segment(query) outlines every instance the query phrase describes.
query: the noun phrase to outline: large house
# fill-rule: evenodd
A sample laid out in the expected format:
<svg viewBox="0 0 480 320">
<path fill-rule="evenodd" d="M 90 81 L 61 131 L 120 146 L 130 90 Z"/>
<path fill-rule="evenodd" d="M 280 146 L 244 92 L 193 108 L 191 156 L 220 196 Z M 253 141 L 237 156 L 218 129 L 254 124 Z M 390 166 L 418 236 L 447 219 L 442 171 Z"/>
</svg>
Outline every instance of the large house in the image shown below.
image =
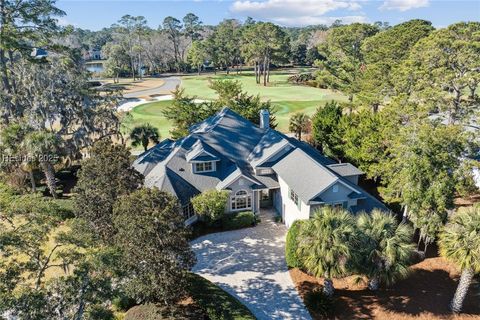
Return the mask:
<svg viewBox="0 0 480 320">
<path fill-rule="evenodd" d="M 261 111 L 259 127 L 226 107 L 222 111 L 202 122 L 191 127 L 189 135 L 176 141 L 165 140 L 141 155 L 134 163 L 134 167 L 145 176 L 145 185 L 167 191 L 177 196 L 182 205 L 187 224 L 196 220 L 190 201 L 193 196 L 210 189 L 226 190 L 230 192 L 227 210 L 233 212 L 250 210 L 257 213 L 264 208 L 274 208 L 288 227 L 297 219 L 308 219 L 317 207 L 328 205 L 346 208 L 353 212 L 370 211 L 375 208 L 386 209 L 384 205 L 357 185 L 358 179 L 362 172 L 349 163 L 338 163 L 326 157 L 307 144 L 285 135 L 269 127 L 269 115 L 267 111 Z"/>
</svg>

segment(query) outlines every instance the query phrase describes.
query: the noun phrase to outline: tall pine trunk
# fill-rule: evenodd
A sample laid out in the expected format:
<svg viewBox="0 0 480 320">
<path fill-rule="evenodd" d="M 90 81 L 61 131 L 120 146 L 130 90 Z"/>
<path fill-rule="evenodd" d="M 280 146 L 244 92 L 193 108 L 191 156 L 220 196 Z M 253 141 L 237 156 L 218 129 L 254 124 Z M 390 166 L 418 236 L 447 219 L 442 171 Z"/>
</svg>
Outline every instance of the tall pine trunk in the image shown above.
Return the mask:
<svg viewBox="0 0 480 320">
<path fill-rule="evenodd" d="M 452 311 L 457 313 L 461 311 L 463 304 L 465 298 L 474 275 L 474 271 L 471 269 L 466 269 L 462 271 L 462 272 L 458 286 L 453 299 L 450 305 L 450 307 Z"/>
<path fill-rule="evenodd" d="M 31 183 L 32 193 L 36 193 L 36 185 L 34 176 L 33 171 L 34 170 L 30 169 L 28 170 L 29 176 L 29 178 Z"/>
<path fill-rule="evenodd" d="M 48 188 L 53 198 L 57 199 L 56 189 L 56 185 L 55 174 L 54 169 L 51 163 L 47 161 L 41 161 L 40 164 L 45 175 Z"/>
<path fill-rule="evenodd" d="M 267 59 L 265 56 L 263 63 L 263 85 L 266 86 L 267 86 L 267 69 L 266 71 L 267 65 Z"/>
</svg>

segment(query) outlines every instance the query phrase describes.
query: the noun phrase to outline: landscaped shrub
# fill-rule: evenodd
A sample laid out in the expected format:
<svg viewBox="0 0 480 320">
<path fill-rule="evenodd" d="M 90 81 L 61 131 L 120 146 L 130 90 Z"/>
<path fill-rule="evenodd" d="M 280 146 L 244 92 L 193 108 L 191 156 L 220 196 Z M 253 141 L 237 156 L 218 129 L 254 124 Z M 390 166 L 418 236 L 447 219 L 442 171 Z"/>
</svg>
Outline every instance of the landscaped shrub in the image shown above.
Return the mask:
<svg viewBox="0 0 480 320">
<path fill-rule="evenodd" d="M 289 77 L 288 80 L 289 83 L 299 84 L 303 84 L 315 79 L 315 76 L 311 73 L 299 73 L 301 74 L 296 74 Z"/>
<path fill-rule="evenodd" d="M 120 295 L 122 296 L 115 297 L 112 301 L 113 306 L 114 306 L 117 311 L 126 311 L 135 306 L 136 305 L 136 301 L 133 299 L 125 295 Z"/>
<path fill-rule="evenodd" d="M 291 268 L 300 268 L 301 264 L 300 260 L 297 254 L 298 242 L 298 235 L 303 221 L 299 220 L 295 220 L 290 227 L 287 234 L 286 241 L 286 258 L 287 266 Z"/>
<path fill-rule="evenodd" d="M 206 319 L 205 312 L 195 304 L 162 306 L 153 304 L 146 304 L 132 307 L 125 315 L 124 320 L 181 320 L 202 319 Z"/>
<path fill-rule="evenodd" d="M 91 320 L 114 320 L 115 318 L 113 311 L 112 311 L 101 305 L 94 305 L 88 308 L 90 309 L 87 311 L 87 315 L 86 319 Z"/>
<path fill-rule="evenodd" d="M 212 224 L 216 221 L 220 220 L 224 216 L 227 200 L 229 196 L 229 192 L 227 191 L 208 190 L 192 198 L 191 202 L 193 206 L 195 213 L 205 220 L 207 223 Z"/>
<path fill-rule="evenodd" d="M 326 296 L 321 288 L 316 288 L 307 293 L 304 299 L 305 304 L 309 311 L 313 311 L 316 315 L 327 316 L 331 315 L 334 307 L 332 298 Z"/>
<path fill-rule="evenodd" d="M 246 212 L 242 212 L 230 214 L 225 215 L 222 220 L 222 225 L 224 230 L 231 230 L 254 226 L 255 220 L 255 216 L 253 212 L 249 211 L 244 211 Z"/>
</svg>

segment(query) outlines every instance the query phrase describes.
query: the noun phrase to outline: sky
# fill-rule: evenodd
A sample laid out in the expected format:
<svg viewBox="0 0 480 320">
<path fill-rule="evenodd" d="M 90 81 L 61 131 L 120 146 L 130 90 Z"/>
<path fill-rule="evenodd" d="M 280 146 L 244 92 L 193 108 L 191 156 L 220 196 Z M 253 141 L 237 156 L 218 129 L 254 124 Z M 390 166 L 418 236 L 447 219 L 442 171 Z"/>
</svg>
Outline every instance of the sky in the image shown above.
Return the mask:
<svg viewBox="0 0 480 320">
<path fill-rule="evenodd" d="M 204 24 L 215 25 L 225 19 L 235 18 L 243 21 L 247 17 L 252 17 L 256 20 L 269 21 L 285 26 L 303 26 L 317 24 L 330 24 L 337 19 L 341 19 L 344 23 L 385 21 L 393 25 L 415 18 L 430 20 L 437 29 L 459 21 L 480 21 L 480 0 L 374 0 L 263 0 L 137 0 L 133 1 L 121 0 L 57 0 L 57 6 L 66 12 L 66 16 L 60 18 L 58 23 L 93 30 L 98 30 L 109 26 L 118 21 L 120 17 L 126 14 L 146 17 L 151 28 L 157 28 L 166 16 L 173 16 L 179 19 L 191 12 L 197 15 Z"/>
</svg>

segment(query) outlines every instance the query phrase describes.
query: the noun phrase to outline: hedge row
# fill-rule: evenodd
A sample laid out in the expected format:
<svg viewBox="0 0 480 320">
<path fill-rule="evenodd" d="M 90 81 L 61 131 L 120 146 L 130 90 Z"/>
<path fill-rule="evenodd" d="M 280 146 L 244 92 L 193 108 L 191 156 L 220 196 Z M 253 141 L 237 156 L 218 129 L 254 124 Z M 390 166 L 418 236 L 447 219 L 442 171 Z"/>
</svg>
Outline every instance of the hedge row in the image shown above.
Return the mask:
<svg viewBox="0 0 480 320">
<path fill-rule="evenodd" d="M 226 214 L 222 219 L 222 228 L 225 230 L 231 230 L 244 228 L 253 226 L 255 222 L 255 216 L 253 212 L 249 211 L 243 211 L 245 212 L 241 212 L 230 214 Z"/>
</svg>

